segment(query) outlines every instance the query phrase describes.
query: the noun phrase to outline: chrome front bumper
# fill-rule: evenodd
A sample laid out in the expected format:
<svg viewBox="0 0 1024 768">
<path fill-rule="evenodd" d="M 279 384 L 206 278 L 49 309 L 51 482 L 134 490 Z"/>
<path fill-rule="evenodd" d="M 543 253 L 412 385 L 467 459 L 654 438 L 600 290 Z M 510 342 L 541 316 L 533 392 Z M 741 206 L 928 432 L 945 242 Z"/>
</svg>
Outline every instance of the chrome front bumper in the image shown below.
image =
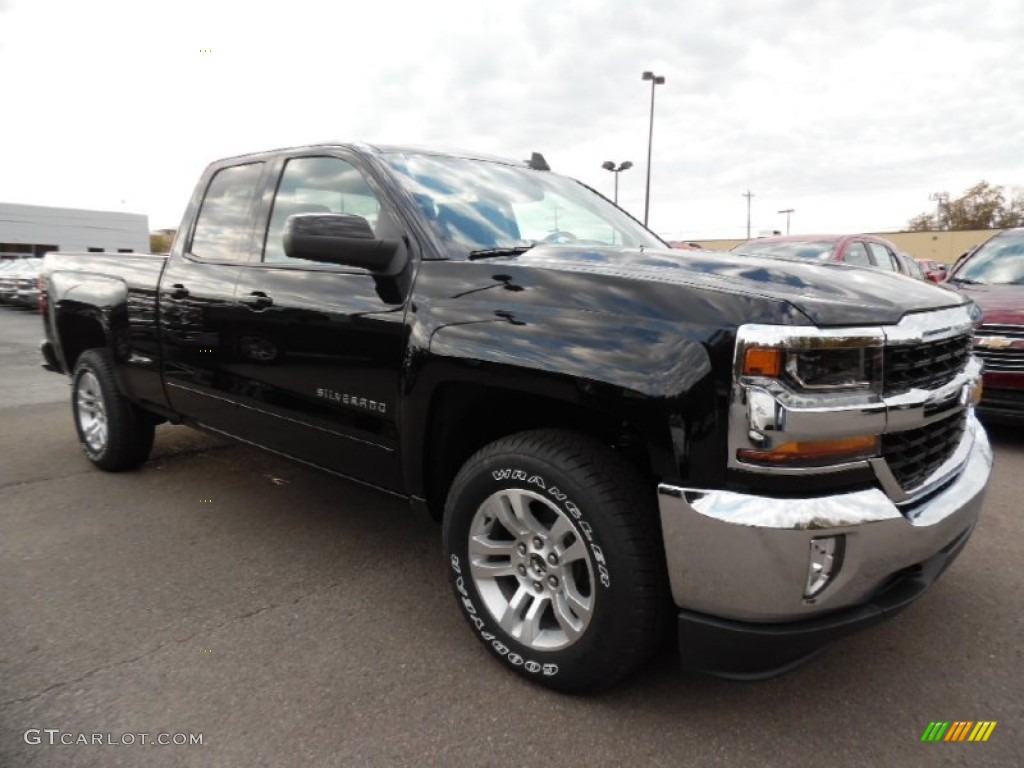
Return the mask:
<svg viewBox="0 0 1024 768">
<path fill-rule="evenodd" d="M 992 454 L 987 436 L 971 410 L 961 445 L 955 453 L 965 457 L 961 466 L 950 471 L 945 486 L 922 501 L 898 506 L 882 490 L 874 489 L 814 498 L 778 498 L 659 484 L 659 507 L 672 592 L 676 605 L 685 610 L 738 621 L 771 623 L 799 621 L 866 602 L 897 573 L 928 560 L 972 530 L 977 519 L 992 465 Z M 844 535 L 846 548 L 838 571 L 829 584 L 813 598 L 805 598 L 812 538 Z"/>
</svg>

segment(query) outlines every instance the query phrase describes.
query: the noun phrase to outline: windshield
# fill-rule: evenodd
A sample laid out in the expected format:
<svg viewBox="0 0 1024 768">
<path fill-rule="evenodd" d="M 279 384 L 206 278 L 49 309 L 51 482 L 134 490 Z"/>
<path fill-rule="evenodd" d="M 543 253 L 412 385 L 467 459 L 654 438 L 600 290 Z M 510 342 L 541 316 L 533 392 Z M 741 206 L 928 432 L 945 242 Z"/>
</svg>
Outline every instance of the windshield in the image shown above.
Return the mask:
<svg viewBox="0 0 1024 768">
<path fill-rule="evenodd" d="M 666 248 L 665 244 L 612 204 L 576 181 L 550 173 L 488 161 L 442 156 L 390 153 L 383 156 L 444 242 L 452 248 L 465 254 L 494 249 L 521 248 L 541 243 L 561 245 L 610 245 L 634 247 Z"/>
<path fill-rule="evenodd" d="M 951 279 L 955 281 L 972 282 L 982 284 L 1003 284 L 1024 285 L 1024 232 L 1008 236 L 997 236 L 981 246 L 977 252 L 967 260 Z"/>
<path fill-rule="evenodd" d="M 771 257 L 792 258 L 815 260 L 826 260 L 831 258 L 835 245 L 833 241 L 811 241 L 807 242 L 795 241 L 778 242 L 776 241 L 759 243 L 755 240 L 737 246 L 733 249 L 736 253 Z"/>
</svg>

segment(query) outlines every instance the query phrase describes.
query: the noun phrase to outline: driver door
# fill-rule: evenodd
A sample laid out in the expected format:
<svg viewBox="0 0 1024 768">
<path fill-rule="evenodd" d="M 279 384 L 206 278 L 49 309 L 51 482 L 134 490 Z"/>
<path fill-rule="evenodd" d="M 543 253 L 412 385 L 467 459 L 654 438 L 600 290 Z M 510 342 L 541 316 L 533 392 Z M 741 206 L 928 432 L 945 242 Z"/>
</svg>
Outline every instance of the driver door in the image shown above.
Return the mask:
<svg viewBox="0 0 1024 768">
<path fill-rule="evenodd" d="M 250 434 L 255 442 L 284 454 L 384 488 L 400 489 L 396 416 L 404 339 L 405 296 L 395 290 L 394 279 L 377 277 L 364 269 L 291 258 L 284 253 L 282 231 L 289 216 L 299 213 L 322 212 L 357 214 L 367 219 L 377 236 L 405 240 L 399 221 L 368 173 L 343 151 L 331 151 L 316 155 L 283 156 L 275 167 L 276 182 L 262 214 L 263 230 L 257 240 L 258 256 L 240 269 L 234 310 L 237 333 L 235 358 L 230 373 L 243 382 L 243 404 L 250 412 Z"/>
</svg>

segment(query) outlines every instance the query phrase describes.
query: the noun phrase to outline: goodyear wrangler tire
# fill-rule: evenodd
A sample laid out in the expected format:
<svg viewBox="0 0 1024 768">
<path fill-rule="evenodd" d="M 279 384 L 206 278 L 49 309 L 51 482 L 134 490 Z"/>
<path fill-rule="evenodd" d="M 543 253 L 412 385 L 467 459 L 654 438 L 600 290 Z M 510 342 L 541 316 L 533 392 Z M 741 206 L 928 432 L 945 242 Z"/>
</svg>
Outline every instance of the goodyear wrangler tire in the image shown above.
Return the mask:
<svg viewBox="0 0 1024 768">
<path fill-rule="evenodd" d="M 456 599 L 472 630 L 489 651 L 515 672 L 547 687 L 568 692 L 582 692 L 612 685 L 647 659 L 660 641 L 667 623 L 667 578 L 653 503 L 654 494 L 631 467 L 596 440 L 581 434 L 556 429 L 521 433 L 495 441 L 471 457 L 458 473 L 449 493 L 444 514 L 444 546 Z"/>
<path fill-rule="evenodd" d="M 75 425 L 83 451 L 93 464 L 107 471 L 120 471 L 137 468 L 148 459 L 154 441 L 154 423 L 147 415 L 131 403 L 119 390 L 113 373 L 108 350 L 91 349 L 80 354 L 72 378 L 72 406 Z"/>
</svg>

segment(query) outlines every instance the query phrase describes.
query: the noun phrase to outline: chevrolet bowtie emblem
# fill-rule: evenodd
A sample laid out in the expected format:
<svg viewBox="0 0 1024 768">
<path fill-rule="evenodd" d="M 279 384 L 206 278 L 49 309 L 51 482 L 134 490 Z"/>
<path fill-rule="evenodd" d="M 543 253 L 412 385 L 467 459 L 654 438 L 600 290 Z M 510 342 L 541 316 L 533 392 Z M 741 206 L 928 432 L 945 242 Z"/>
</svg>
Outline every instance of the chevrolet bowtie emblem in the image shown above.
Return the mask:
<svg viewBox="0 0 1024 768">
<path fill-rule="evenodd" d="M 1010 346 L 1014 343 L 1014 339 L 1006 337 L 1001 337 L 995 336 L 993 337 L 978 337 L 975 341 L 976 346 L 993 349 L 1002 349 Z"/>
</svg>

